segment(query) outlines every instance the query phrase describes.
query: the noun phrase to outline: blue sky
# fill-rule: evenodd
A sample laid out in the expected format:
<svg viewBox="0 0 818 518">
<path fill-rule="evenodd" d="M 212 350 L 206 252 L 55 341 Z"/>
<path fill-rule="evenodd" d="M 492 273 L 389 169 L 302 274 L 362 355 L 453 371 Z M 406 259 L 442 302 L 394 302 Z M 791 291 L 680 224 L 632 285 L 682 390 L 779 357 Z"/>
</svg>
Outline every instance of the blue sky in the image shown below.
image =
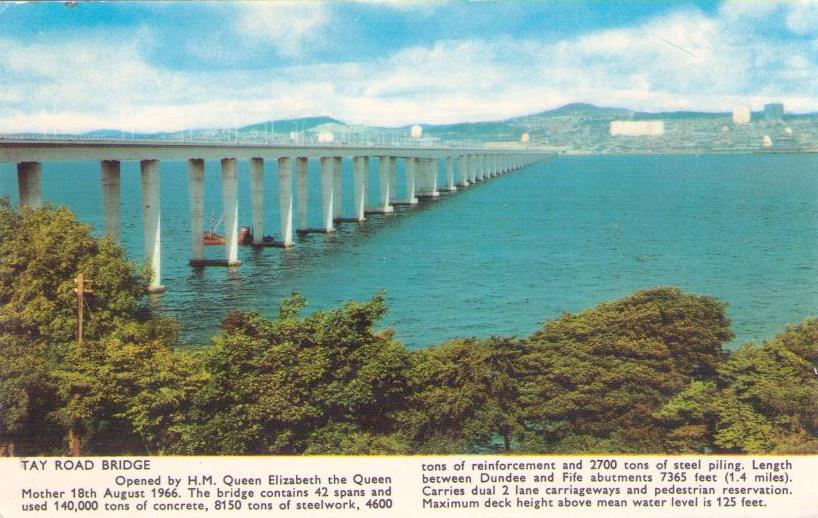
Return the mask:
<svg viewBox="0 0 818 518">
<path fill-rule="evenodd" d="M 0 131 L 82 131 L 104 127 L 141 131 L 226 126 L 280 118 L 329 115 L 354 123 L 393 125 L 497 119 L 545 110 L 575 101 L 645 110 L 696 110 L 725 111 L 744 103 L 757 109 L 765 102 L 782 101 L 790 112 L 818 111 L 818 2 L 684 1 L 416 2 L 374 0 L 342 2 L 170 2 L 81 2 L 75 7 L 54 3 L 0 2 Z"/>
</svg>

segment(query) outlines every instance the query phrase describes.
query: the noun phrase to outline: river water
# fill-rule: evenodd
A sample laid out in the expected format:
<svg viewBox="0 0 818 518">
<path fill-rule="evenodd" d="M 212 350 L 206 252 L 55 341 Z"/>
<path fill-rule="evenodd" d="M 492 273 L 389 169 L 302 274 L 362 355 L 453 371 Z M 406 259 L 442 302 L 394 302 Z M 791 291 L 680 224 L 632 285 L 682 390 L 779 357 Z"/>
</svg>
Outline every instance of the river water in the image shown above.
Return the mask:
<svg viewBox="0 0 818 518">
<path fill-rule="evenodd" d="M 309 309 L 328 308 L 350 299 L 364 300 L 384 289 L 390 311 L 381 326 L 395 326 L 397 337 L 415 349 L 457 336 L 526 335 L 564 311 L 575 312 L 652 286 L 669 285 L 726 300 L 737 337 L 733 345 L 767 338 L 818 311 L 818 155 L 625 156 L 560 156 L 414 208 L 400 208 L 392 216 L 369 216 L 366 224 L 343 224 L 334 235 L 310 234 L 290 250 L 240 248 L 241 267 L 191 270 L 186 162 L 162 162 L 162 282 L 169 290 L 155 302 L 164 313 L 181 321 L 184 340 L 203 344 L 217 331 L 220 320 L 233 308 L 274 315 L 282 298 L 297 290 L 309 300 Z M 83 220 L 101 229 L 101 192 L 97 162 L 43 164 L 43 196 L 47 201 L 68 206 Z M 122 242 L 133 259 L 142 260 L 142 226 L 138 163 L 122 162 Z M 206 163 L 206 220 L 221 215 L 219 163 Z M 278 234 L 277 177 L 272 160 L 267 163 L 266 233 Z M 319 226 L 320 202 L 317 161 L 310 161 L 310 226 Z M 240 163 L 240 223 L 250 225 L 248 165 Z M 15 165 L 0 163 L 0 194 L 17 198 Z M 344 216 L 352 213 L 351 162 L 345 159 Z M 370 206 L 377 196 L 377 160 L 371 160 Z M 223 247 L 206 247 L 208 257 L 224 257 Z"/>
</svg>

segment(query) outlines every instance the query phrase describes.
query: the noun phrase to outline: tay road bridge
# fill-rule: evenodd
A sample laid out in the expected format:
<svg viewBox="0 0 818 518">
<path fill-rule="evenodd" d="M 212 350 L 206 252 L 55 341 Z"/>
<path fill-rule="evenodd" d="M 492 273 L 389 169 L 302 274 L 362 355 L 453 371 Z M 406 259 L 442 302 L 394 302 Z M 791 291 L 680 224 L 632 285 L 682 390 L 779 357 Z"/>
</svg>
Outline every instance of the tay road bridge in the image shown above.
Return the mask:
<svg viewBox="0 0 818 518">
<path fill-rule="evenodd" d="M 547 158 L 551 155 L 541 150 L 517 148 L 431 147 L 266 144 L 129 140 L 0 138 L 0 162 L 16 163 L 20 204 L 35 208 L 42 204 L 41 175 L 43 163 L 62 161 L 99 161 L 103 197 L 104 233 L 118 241 L 120 229 L 120 165 L 122 161 L 138 161 L 140 165 L 145 258 L 152 270 L 149 291 L 161 294 L 161 246 L 160 165 L 161 161 L 187 161 L 191 239 L 191 266 L 238 266 L 238 161 L 249 161 L 253 244 L 257 246 L 293 247 L 293 233 L 333 232 L 337 223 L 343 221 L 364 222 L 366 214 L 390 214 L 395 205 L 416 205 L 421 198 L 435 198 L 444 193 L 453 193 Z M 225 250 L 224 260 L 204 259 L 204 169 L 206 160 L 220 160 Z M 277 166 L 280 221 L 280 239 L 273 241 L 264 238 L 265 165 L 271 162 Z M 320 197 L 322 219 L 319 227 L 308 227 L 308 160 L 320 161 Z M 341 196 L 344 179 L 342 160 L 351 159 L 354 200 L 352 214 L 342 214 Z M 366 206 L 370 159 L 376 160 L 379 189 L 377 206 Z M 405 161 L 401 181 L 405 182 L 406 199 L 395 199 L 398 176 L 398 160 Z M 445 171 L 445 185 L 439 181 L 441 170 Z"/>
</svg>

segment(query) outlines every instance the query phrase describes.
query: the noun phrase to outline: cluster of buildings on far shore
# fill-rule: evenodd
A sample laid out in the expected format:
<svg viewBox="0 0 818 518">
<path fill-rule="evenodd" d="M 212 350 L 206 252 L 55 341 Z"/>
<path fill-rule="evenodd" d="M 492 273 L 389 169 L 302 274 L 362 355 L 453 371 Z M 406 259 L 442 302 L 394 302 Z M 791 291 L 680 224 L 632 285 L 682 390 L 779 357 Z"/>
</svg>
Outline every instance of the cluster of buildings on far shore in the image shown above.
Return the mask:
<svg viewBox="0 0 818 518">
<path fill-rule="evenodd" d="M 745 152 L 749 151 L 784 152 L 802 151 L 815 148 L 818 129 L 815 118 L 811 116 L 786 116 L 783 102 L 767 103 L 760 112 L 753 112 L 750 105 L 737 106 L 728 114 L 683 113 L 647 114 L 632 114 L 627 118 L 609 120 L 607 135 L 591 148 L 578 143 L 570 143 L 566 151 L 585 152 Z"/>
</svg>

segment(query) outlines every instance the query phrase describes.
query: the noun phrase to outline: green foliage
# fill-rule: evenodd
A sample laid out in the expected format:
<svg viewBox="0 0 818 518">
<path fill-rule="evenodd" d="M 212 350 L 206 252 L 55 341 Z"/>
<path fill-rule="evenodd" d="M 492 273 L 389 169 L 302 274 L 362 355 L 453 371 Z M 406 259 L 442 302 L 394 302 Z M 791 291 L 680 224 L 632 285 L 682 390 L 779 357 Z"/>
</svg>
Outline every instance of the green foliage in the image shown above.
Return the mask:
<svg viewBox="0 0 818 518">
<path fill-rule="evenodd" d="M 196 398 L 185 452 L 252 453 L 302 453 L 311 447 L 311 437 L 326 445 L 328 431 L 318 437 L 313 434 L 331 425 L 345 426 L 362 434 L 389 434 L 393 432 L 392 414 L 404 405 L 408 356 L 402 345 L 372 332 L 372 325 L 387 311 L 381 295 L 366 303 L 348 303 L 339 309 L 299 317 L 297 311 L 305 304 L 298 296 L 284 301 L 278 320 L 268 320 L 256 314 L 232 315 L 224 333 L 216 337 L 205 358 L 208 381 Z M 314 451 L 323 451 L 321 447 L 315 446 Z"/>
<path fill-rule="evenodd" d="M 48 350 L 43 343 L 30 343 L 6 333 L 0 333 L 0 415 L 0 449 L 4 450 L 1 454 L 15 454 L 26 455 L 32 452 L 55 453 L 59 451 L 54 445 L 60 443 L 62 431 L 48 419 L 48 412 L 60 404 L 55 394 L 57 389 L 55 380 L 49 376 Z"/>
<path fill-rule="evenodd" d="M 0 354 L 5 359 L 0 364 L 0 444 L 15 445 L 17 453 L 65 454 L 63 439 L 68 432 L 82 445 L 82 453 L 141 453 L 159 442 L 158 435 L 168 429 L 165 422 L 151 425 L 149 416 L 165 416 L 166 409 L 153 400 L 196 384 L 195 368 L 187 357 L 171 350 L 176 325 L 153 317 L 141 301 L 148 279 L 126 259 L 123 250 L 110 240 L 94 238 L 89 226 L 79 223 L 67 209 L 50 207 L 15 210 L 5 198 L 0 201 Z M 76 276 L 81 273 L 91 281 L 92 294 L 87 295 L 83 345 L 76 341 L 77 311 Z"/>
<path fill-rule="evenodd" d="M 90 340 L 103 336 L 125 321 L 134 318 L 140 309 L 139 305 L 147 280 L 127 260 L 122 249 L 108 239 L 95 239 L 89 226 L 78 222 L 69 210 L 62 208 L 47 207 L 35 210 L 23 207 L 18 213 L 5 198 L 0 200 L 0 276 L 0 329 L 32 341 L 42 341 L 52 344 L 65 344 L 76 338 L 76 309 L 75 278 L 80 272 L 93 281 L 93 294 L 84 334 Z"/>
<path fill-rule="evenodd" d="M 757 347 L 751 343 L 734 352 L 719 370 L 720 380 L 725 387 L 720 404 L 714 444 L 722 448 L 747 452 L 804 451 L 806 442 L 813 444 L 805 450 L 815 452 L 816 428 L 818 421 L 818 378 L 813 371 L 818 355 L 818 319 L 809 319 Z"/>
<path fill-rule="evenodd" d="M 693 380 L 688 387 L 673 397 L 653 415 L 666 432 L 663 439 L 662 451 L 677 453 L 701 453 L 712 446 L 715 420 L 718 414 L 717 402 L 720 396 L 719 389 L 714 381 Z"/>
<path fill-rule="evenodd" d="M 303 453 L 309 455 L 397 455 L 409 452 L 409 446 L 401 433 L 380 434 L 362 431 L 352 424 L 348 423 L 332 423 L 312 433 L 309 438 L 307 447 Z"/>
<path fill-rule="evenodd" d="M 731 338 L 729 322 L 724 313 L 724 305 L 711 298 L 684 294 L 674 288 L 659 288 L 640 292 L 615 302 L 604 304 L 576 315 L 569 314 L 548 323 L 530 338 L 528 353 L 522 358 L 527 376 L 521 386 L 521 399 L 530 433 L 524 449 L 538 451 L 569 451 L 565 441 L 573 442 L 577 435 L 587 436 L 594 444 L 609 445 L 616 451 L 653 451 L 662 439 L 662 432 L 656 428 L 652 415 L 669 398 L 683 389 L 692 379 L 705 377 L 714 370 L 722 359 L 721 344 Z"/>
<path fill-rule="evenodd" d="M 521 431 L 519 400 L 520 358 L 523 352 L 523 345 L 515 339 L 491 338 L 487 340 L 454 340 L 439 346 L 415 352 L 412 356 L 410 405 L 400 418 L 411 437 L 414 450 L 421 453 L 460 453 L 502 450 L 509 451 Z"/>
</svg>

